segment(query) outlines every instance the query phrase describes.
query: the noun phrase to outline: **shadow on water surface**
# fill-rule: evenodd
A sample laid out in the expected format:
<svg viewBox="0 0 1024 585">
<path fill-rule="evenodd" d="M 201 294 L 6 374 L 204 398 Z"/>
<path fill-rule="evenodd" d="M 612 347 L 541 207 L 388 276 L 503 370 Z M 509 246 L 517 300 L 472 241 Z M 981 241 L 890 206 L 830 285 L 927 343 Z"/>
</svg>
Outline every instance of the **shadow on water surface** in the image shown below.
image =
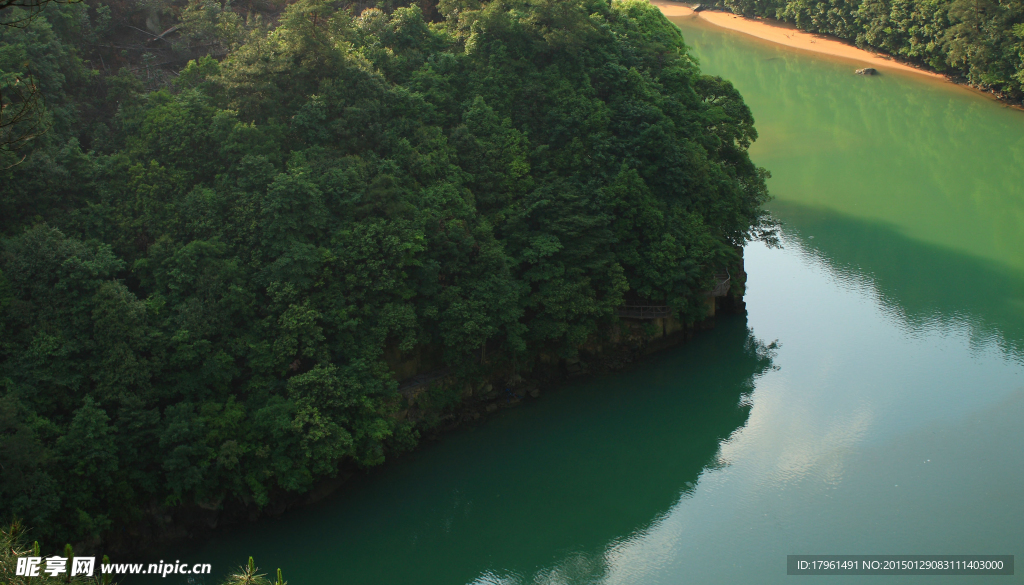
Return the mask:
<svg viewBox="0 0 1024 585">
<path fill-rule="evenodd" d="M 822 264 L 839 280 L 850 282 L 860 279 L 869 281 L 875 290 L 884 309 L 894 316 L 911 335 L 937 325 L 967 328 L 973 345 L 995 343 L 1015 360 L 1024 364 L 1024 274 L 1006 266 L 924 243 L 904 235 L 895 226 L 854 218 L 826 209 L 777 200 L 771 206 L 774 215 L 782 221 L 785 238 L 798 240 L 804 252 Z"/>
<path fill-rule="evenodd" d="M 771 352 L 753 339 L 743 317 L 723 317 L 716 328 L 629 371 L 571 386 L 518 409 L 507 411 L 478 427 L 459 431 L 388 466 L 360 475 L 326 502 L 290 512 L 278 520 L 266 520 L 213 535 L 205 544 L 173 551 L 177 558 L 211 563 L 220 575 L 252 554 L 263 568 L 281 567 L 291 583 L 444 584 L 477 582 L 589 582 L 601 579 L 607 548 L 645 530 L 696 487 L 703 470 L 717 465 L 721 442 L 746 423 L 751 409 L 747 398 L 757 377 L 771 367 Z M 217 583 L 222 576 L 215 574 L 206 583 Z"/>
</svg>

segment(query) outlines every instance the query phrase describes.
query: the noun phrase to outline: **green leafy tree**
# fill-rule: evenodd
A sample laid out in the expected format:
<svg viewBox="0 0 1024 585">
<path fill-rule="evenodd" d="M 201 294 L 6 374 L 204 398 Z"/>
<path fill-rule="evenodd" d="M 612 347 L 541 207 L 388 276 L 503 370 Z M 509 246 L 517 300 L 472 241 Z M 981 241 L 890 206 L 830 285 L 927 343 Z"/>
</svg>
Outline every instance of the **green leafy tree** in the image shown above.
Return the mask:
<svg viewBox="0 0 1024 585">
<path fill-rule="evenodd" d="M 414 444 L 417 431 L 398 383 L 416 373 L 435 371 L 466 381 L 527 369 L 540 353 L 572 357 L 584 343 L 615 322 L 618 306 L 643 301 L 667 306 L 686 322 L 700 320 L 715 273 L 736 261 L 736 248 L 765 234 L 765 173 L 751 162 L 746 150 L 757 136 L 750 111 L 729 82 L 701 74 L 675 26 L 642 0 L 444 0 L 435 11 L 405 2 L 357 11 L 320 0 L 298 0 L 272 20 L 245 19 L 228 3 L 192 3 L 182 12 L 180 37 L 150 40 L 182 50 L 180 76 L 166 84 L 124 68 L 107 76 L 86 114 L 60 110 L 81 89 L 71 73 L 82 38 L 107 39 L 117 23 L 96 8 L 77 30 L 34 20 L 11 55 L 34 52 L 54 67 L 36 71 L 54 127 L 0 187 L 0 450 L 12 463 L 0 471 L 0 491 L 7 513 L 28 519 L 48 542 L 119 536 L 118 528 L 158 523 L 151 509 L 242 507 L 259 510 L 308 489 L 346 465 L 371 466 Z M 461 401 L 459 386 L 437 383 L 426 400 L 440 409 Z M 239 579 L 264 579 L 250 566 Z M 46 47 L 63 49 L 65 57 L 41 54 Z M 162 15 L 163 4 L 145 5 Z"/>
</svg>

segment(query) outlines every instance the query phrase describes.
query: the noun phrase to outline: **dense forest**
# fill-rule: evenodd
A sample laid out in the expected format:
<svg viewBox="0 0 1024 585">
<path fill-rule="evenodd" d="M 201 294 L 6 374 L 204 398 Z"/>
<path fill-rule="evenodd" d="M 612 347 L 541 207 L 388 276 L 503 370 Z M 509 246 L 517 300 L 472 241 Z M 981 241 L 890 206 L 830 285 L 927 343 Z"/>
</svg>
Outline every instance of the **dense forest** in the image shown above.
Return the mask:
<svg viewBox="0 0 1024 585">
<path fill-rule="evenodd" d="M 829 34 L 855 43 L 859 46 L 876 49 L 913 63 L 965 80 L 974 86 L 992 91 L 1013 102 L 1024 101 L 1024 0 L 716 0 L 715 5 L 746 16 L 767 17 L 794 23 L 798 28 L 817 33 Z"/>
<path fill-rule="evenodd" d="M 300 494 L 344 465 L 370 466 L 416 444 L 419 430 L 401 416 L 394 360 L 427 348 L 459 380 L 483 380 L 499 371 L 529 372 L 539 354 L 571 357 L 629 301 L 668 305 L 684 322 L 699 320 L 715 275 L 747 240 L 772 236 L 763 211 L 766 173 L 752 164 L 746 150 L 756 136 L 750 112 L 729 82 L 702 74 L 675 27 L 644 0 L 457 0 L 363 3 L 299 0 L 291 4 L 158 0 L 33 4 L 28 0 L 0 10 L 0 81 L 4 110 L 0 175 L 0 510 L 22 520 L 50 545 L 125 537 L 125 528 L 169 519 L 168 511 L 190 507 L 261 509 L 285 494 Z M 441 410 L 460 401 L 460 386 L 432 389 L 431 402 Z"/>
</svg>

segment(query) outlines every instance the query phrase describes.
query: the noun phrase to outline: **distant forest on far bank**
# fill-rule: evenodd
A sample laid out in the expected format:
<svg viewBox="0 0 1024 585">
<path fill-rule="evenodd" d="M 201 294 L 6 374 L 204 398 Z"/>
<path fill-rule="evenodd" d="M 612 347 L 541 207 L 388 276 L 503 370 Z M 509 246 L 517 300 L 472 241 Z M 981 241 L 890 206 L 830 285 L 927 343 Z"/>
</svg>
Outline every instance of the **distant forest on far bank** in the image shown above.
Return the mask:
<svg viewBox="0 0 1024 585">
<path fill-rule="evenodd" d="M 876 49 L 910 62 L 928 67 L 936 71 L 964 79 L 974 86 L 995 92 L 1011 102 L 1024 101 L 1024 0 L 716 0 L 715 6 L 746 16 L 772 18 L 792 23 L 802 30 L 832 35 L 855 43 L 859 46 Z"/>
</svg>

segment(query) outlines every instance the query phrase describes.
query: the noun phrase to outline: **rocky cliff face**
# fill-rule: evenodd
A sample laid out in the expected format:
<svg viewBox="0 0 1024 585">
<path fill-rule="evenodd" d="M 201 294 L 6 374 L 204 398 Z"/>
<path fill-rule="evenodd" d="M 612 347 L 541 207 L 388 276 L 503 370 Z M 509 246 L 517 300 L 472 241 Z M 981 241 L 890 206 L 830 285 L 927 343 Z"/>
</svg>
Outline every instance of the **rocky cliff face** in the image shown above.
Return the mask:
<svg viewBox="0 0 1024 585">
<path fill-rule="evenodd" d="M 743 314 L 746 309 L 743 299 L 746 277 L 741 256 L 739 262 L 730 268 L 728 285 L 715 295 L 710 292 L 706 297 L 707 311 L 705 318 L 697 322 L 685 323 L 670 314 L 645 318 L 620 316 L 616 322 L 591 336 L 580 348 L 576 356 L 568 358 L 542 353 L 535 357 L 526 373 L 504 362 L 501 355 L 487 356 L 485 351 L 481 351 L 481 364 L 494 366 L 482 379 L 467 381 L 443 369 L 430 370 L 422 369 L 402 380 L 400 393 L 404 408 L 397 413 L 401 419 L 413 422 L 430 436 L 479 420 L 485 415 L 521 404 L 525 400 L 538 398 L 543 390 L 549 390 L 569 380 L 621 370 L 644 356 L 682 343 L 698 332 L 714 327 L 716 314 Z M 396 362 L 393 371 L 407 373 L 417 365 L 432 363 L 422 357 L 427 354 L 440 355 L 437 351 L 419 348 L 407 360 Z M 458 395 L 458 402 L 439 410 L 431 402 L 432 393 Z"/>
</svg>

